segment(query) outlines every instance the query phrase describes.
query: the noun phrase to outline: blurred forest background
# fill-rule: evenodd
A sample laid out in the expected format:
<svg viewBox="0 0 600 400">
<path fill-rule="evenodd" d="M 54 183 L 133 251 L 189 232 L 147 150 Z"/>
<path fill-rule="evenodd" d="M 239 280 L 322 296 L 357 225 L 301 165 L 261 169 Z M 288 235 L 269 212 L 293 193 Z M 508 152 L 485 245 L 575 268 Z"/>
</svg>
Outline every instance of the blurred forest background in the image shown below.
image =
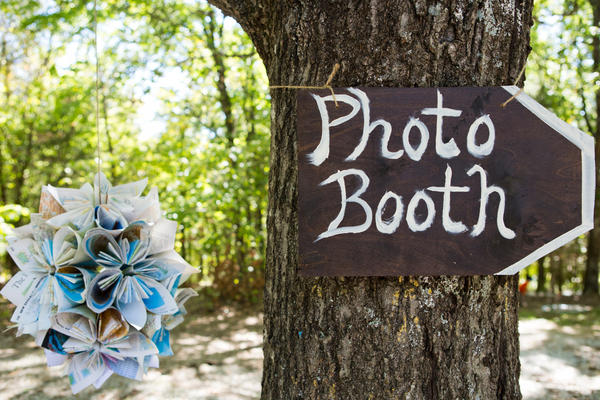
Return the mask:
<svg viewBox="0 0 600 400">
<path fill-rule="evenodd" d="M 157 185 L 165 217 L 179 222 L 176 250 L 192 265 L 200 267 L 202 273 L 192 278 L 193 283 L 205 288 L 205 294 L 218 300 L 227 299 L 258 303 L 262 297 L 270 131 L 268 86 L 264 68 L 249 39 L 237 24 L 204 2 L 171 0 L 98 1 L 98 33 L 100 72 L 99 104 L 102 170 L 114 186 L 149 177 L 149 188 Z M 0 3 L 0 235 L 8 233 L 10 227 L 28 223 L 30 213 L 37 212 L 42 184 L 79 188 L 86 182 L 91 182 L 96 171 L 94 17 L 92 1 L 44 1 L 9 0 Z M 1 282 L 5 282 L 16 269 L 1 246 Z"/>
<path fill-rule="evenodd" d="M 201 0 L 102 0 L 98 2 L 100 82 L 99 97 L 102 169 L 113 185 L 149 177 L 149 187 L 158 186 L 165 216 L 180 223 L 176 247 L 183 257 L 203 271 L 191 282 L 214 302 L 260 303 L 264 281 L 265 230 L 269 157 L 270 106 L 268 82 L 263 65 L 248 37 L 234 21 Z M 84 0 L 3 0 L 0 4 L 0 235 L 6 235 L 12 227 L 29 223 L 29 214 L 37 211 L 42 184 L 78 188 L 92 180 L 96 170 L 95 91 L 95 61 L 93 41 L 93 1 Z M 525 91 L 564 120 L 597 137 L 597 106 L 600 96 L 599 2 L 595 0 L 537 0 Z M 530 288 L 546 294 L 562 295 L 597 294 L 600 235 L 595 232 L 581 237 L 522 271 L 522 277 L 534 277 Z M 0 241 L 0 286 L 16 271 Z"/>
</svg>

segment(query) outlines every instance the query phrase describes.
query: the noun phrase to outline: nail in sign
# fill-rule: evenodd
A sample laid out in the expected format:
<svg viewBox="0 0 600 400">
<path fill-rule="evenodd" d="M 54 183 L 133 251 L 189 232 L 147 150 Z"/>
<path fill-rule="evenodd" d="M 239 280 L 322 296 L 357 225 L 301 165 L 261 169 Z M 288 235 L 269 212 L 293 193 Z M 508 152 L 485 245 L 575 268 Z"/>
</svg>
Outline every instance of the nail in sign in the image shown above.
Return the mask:
<svg viewBox="0 0 600 400">
<path fill-rule="evenodd" d="M 299 276 L 380 276 L 512 274 L 592 228 L 595 185 L 594 144 L 591 137 L 559 119 L 524 93 L 520 94 L 504 108 L 499 106 L 519 90 L 515 86 L 474 88 L 357 88 L 335 89 L 338 110 L 328 90 L 298 91 L 299 239 Z"/>
</svg>

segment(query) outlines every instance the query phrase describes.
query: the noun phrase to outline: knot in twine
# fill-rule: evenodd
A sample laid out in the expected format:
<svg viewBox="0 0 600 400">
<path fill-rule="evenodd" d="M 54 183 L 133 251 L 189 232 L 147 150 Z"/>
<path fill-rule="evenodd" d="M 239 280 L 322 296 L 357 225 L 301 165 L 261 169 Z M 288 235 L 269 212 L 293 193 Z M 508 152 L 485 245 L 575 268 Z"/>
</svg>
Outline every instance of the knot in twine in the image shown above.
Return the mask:
<svg viewBox="0 0 600 400">
<path fill-rule="evenodd" d="M 284 85 L 270 86 L 271 89 L 330 89 L 333 99 L 336 108 L 339 108 L 333 89 L 330 84 L 340 67 L 339 63 L 336 63 L 333 68 L 333 69 L 326 82 L 324 86 L 290 86 Z"/>
</svg>

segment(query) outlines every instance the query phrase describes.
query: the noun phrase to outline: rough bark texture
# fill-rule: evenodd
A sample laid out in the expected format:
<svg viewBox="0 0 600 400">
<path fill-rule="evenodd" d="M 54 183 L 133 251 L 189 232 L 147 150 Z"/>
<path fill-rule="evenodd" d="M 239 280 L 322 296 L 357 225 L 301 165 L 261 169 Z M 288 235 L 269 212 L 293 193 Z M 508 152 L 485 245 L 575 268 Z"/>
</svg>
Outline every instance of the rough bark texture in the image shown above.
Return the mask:
<svg viewBox="0 0 600 400">
<path fill-rule="evenodd" d="M 469 277 L 357 278 L 298 278 L 296 271 L 298 265 L 296 96 L 294 90 L 272 89 L 272 132 L 265 303 L 263 399 L 521 399 L 519 385 L 518 302 L 516 277 L 473 276 Z M 513 84 L 528 55 L 532 0 L 472 1 L 370 1 L 210 0 L 227 14 L 236 18 L 252 38 L 265 63 L 271 85 L 323 85 L 336 62 L 342 65 L 333 82 L 333 86 L 477 86 Z"/>
</svg>

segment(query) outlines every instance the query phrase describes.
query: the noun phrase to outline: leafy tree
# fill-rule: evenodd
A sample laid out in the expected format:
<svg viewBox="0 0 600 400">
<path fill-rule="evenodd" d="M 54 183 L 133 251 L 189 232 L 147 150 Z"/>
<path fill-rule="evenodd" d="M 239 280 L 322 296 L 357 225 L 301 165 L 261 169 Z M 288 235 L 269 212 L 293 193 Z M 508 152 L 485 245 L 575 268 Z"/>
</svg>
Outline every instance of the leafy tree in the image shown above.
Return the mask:
<svg viewBox="0 0 600 400">
<path fill-rule="evenodd" d="M 113 184 L 148 177 L 151 185 L 159 186 L 163 207 L 168 217 L 180 222 L 177 248 L 189 261 L 202 266 L 205 280 L 212 283 L 221 296 L 257 301 L 263 282 L 263 262 L 265 247 L 265 222 L 269 129 L 268 102 L 264 69 L 249 39 L 240 28 L 204 2 L 192 3 L 172 0 L 148 1 L 142 0 L 124 1 L 98 1 L 98 18 L 100 69 L 99 105 L 102 168 Z M 77 187 L 91 179 L 96 170 L 95 95 L 95 61 L 93 47 L 93 2 L 62 0 L 47 2 L 30 0 L 2 3 L 3 33 L 3 95 L 6 100 L 0 119 L 10 122 L 2 125 L 0 149 L 0 204 L 23 203 L 35 211 L 41 184 Z M 159 98 L 164 131 L 155 137 L 142 139 L 135 120 L 149 117 L 140 114 L 145 97 L 149 92 Z M 175 75 L 181 82 L 172 84 Z"/>
<path fill-rule="evenodd" d="M 600 104 L 600 46 L 599 37 L 600 15 L 600 3 L 596 0 L 542 0 L 535 4 L 536 25 L 532 32 L 532 43 L 533 51 L 528 64 L 528 91 L 543 105 L 549 108 L 561 118 L 583 130 L 596 138 L 596 166 L 600 163 L 600 143 L 598 139 L 598 104 Z M 587 253 L 583 293 L 597 295 L 598 291 L 600 251 L 600 197 L 597 193 L 595 211 L 595 227 L 588 235 L 587 245 L 581 246 L 581 250 Z M 569 258 L 558 255 L 559 259 L 563 260 Z M 575 268 L 576 264 L 569 264 L 570 268 Z M 596 177 L 600 180 L 600 175 L 597 170 Z M 569 252 L 569 248 L 562 251 Z"/>
<path fill-rule="evenodd" d="M 169 162 L 172 174 L 167 186 L 170 217 L 181 222 L 181 250 L 189 259 L 198 259 L 222 296 L 258 300 L 262 281 L 263 261 L 265 246 L 265 222 L 269 125 L 264 70 L 249 39 L 238 26 L 226 27 L 224 17 L 204 3 L 182 5 L 173 1 L 161 1 L 145 14 L 134 15 L 147 21 L 147 29 L 136 29 L 137 43 L 150 54 L 161 54 L 160 59 L 154 60 L 154 74 L 165 76 L 176 70 L 182 70 L 187 90 L 171 90 L 162 94 L 164 109 L 162 114 L 167 126 L 166 131 L 152 144 L 158 157 L 141 159 L 148 165 L 139 168 L 151 169 L 165 162 Z"/>
<path fill-rule="evenodd" d="M 26 27 L 26 20 L 34 15 L 34 9 L 19 6 L 17 2 L 5 2 L 0 7 L 0 55 L 1 59 L 0 78 L 0 96 L 2 103 L 0 110 L 0 201 L 4 204 L 23 204 L 35 210 L 39 196 L 40 185 L 32 184 L 43 181 L 54 184 L 70 183 L 73 174 L 80 177 L 89 171 L 80 163 L 73 164 L 66 168 L 60 161 L 65 153 L 72 154 L 74 159 L 86 159 L 91 149 L 89 142 L 91 131 L 90 112 L 91 76 L 72 74 L 59 75 L 56 64 L 57 58 L 64 53 L 68 35 L 64 32 L 40 30 L 33 26 Z"/>
</svg>

